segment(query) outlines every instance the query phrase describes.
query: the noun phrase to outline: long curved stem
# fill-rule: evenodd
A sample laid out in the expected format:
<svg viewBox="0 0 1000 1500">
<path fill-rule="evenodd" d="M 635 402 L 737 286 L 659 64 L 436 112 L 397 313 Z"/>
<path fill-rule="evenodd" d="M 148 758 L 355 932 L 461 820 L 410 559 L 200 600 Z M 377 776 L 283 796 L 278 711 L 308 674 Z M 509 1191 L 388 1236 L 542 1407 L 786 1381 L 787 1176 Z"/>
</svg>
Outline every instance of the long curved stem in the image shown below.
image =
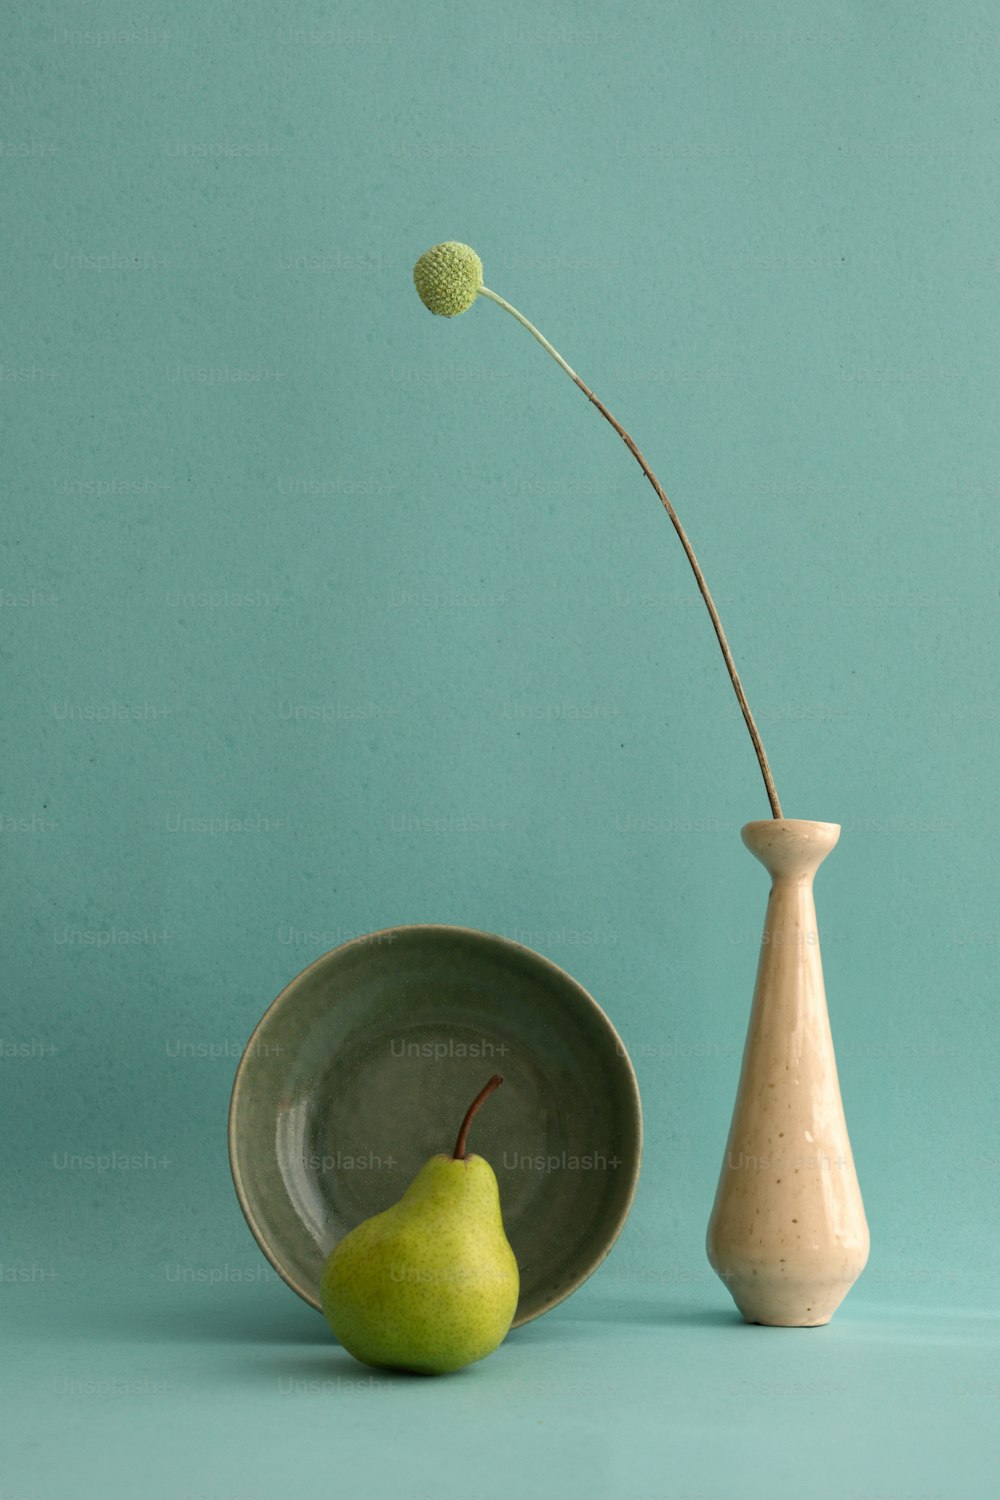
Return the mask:
<svg viewBox="0 0 1000 1500">
<path fill-rule="evenodd" d="M 484 286 L 479 292 L 513 315 L 549 353 L 617 432 L 639 464 L 662 504 L 681 543 L 710 616 L 738 702 L 748 729 L 763 778 L 773 817 L 778 820 L 783 816 L 774 781 L 763 744 L 748 703 L 718 612 L 689 539 L 672 504 L 632 438 L 594 393 L 528 319 L 504 299 Z"/>
</svg>

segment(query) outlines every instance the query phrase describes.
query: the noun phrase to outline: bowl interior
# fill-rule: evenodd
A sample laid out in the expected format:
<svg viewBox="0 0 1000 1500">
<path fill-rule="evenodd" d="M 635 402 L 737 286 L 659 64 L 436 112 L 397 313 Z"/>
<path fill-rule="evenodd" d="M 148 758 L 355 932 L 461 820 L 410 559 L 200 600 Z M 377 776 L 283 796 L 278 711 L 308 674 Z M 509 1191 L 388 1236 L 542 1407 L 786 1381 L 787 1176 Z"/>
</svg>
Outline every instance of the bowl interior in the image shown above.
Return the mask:
<svg viewBox="0 0 1000 1500">
<path fill-rule="evenodd" d="M 276 1269 L 305 1300 L 318 1307 L 322 1265 L 334 1243 L 362 1220 L 394 1204 L 431 1154 L 451 1151 L 465 1108 L 493 1072 L 505 1080 L 474 1122 L 468 1149 L 487 1158 L 497 1174 L 505 1228 L 520 1267 L 521 1293 L 515 1323 L 524 1323 L 566 1297 L 598 1266 L 626 1219 L 638 1175 L 642 1129 L 638 1087 L 624 1047 L 599 1005 L 567 973 L 529 949 L 492 934 L 445 926 L 398 927 L 357 939 L 319 958 L 284 990 L 259 1022 L 238 1067 L 230 1114 L 230 1158 L 238 1195 L 252 1232 Z"/>
</svg>

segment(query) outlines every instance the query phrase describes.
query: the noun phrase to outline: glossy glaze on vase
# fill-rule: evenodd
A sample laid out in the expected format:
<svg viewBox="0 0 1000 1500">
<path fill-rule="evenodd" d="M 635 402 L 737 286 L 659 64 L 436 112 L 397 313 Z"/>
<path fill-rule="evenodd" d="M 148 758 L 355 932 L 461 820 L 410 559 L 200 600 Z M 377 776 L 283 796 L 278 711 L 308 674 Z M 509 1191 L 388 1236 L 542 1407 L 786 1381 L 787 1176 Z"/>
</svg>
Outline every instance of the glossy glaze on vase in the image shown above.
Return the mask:
<svg viewBox="0 0 1000 1500">
<path fill-rule="evenodd" d="M 868 1256 L 869 1234 L 846 1126 L 829 1023 L 813 894 L 814 872 L 839 839 L 839 824 L 773 818 L 743 827 L 742 840 L 773 876 L 735 1108 L 707 1238 L 708 1257 L 748 1322 L 780 1326 L 812 1326 L 827 1323 L 863 1269 Z"/>
</svg>

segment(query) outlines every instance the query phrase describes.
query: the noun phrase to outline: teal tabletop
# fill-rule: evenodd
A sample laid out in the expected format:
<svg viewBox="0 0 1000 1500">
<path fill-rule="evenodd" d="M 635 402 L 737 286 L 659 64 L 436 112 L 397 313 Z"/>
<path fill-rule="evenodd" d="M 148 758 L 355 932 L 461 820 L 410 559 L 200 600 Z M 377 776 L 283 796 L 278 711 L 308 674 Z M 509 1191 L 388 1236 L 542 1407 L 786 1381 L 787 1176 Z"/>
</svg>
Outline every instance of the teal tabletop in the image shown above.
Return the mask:
<svg viewBox="0 0 1000 1500">
<path fill-rule="evenodd" d="M 776 1330 L 744 1325 L 721 1291 L 693 1268 L 689 1284 L 678 1283 L 676 1268 L 610 1263 L 565 1305 L 513 1333 L 494 1356 L 451 1377 L 408 1376 L 362 1366 L 337 1347 L 322 1319 L 249 1256 L 237 1265 L 198 1268 L 164 1264 L 157 1282 L 95 1272 L 45 1287 L 24 1285 L 5 1295 L 5 1361 L 0 1386 L 6 1425 L 3 1495 L 84 1500 L 323 1500 L 333 1492 L 364 1500 L 545 1500 L 552 1495 L 611 1500 L 995 1500 L 998 1457 L 997 1408 L 1000 1391 L 1000 1319 L 967 1309 L 862 1296 L 859 1289 L 826 1329 Z"/>
</svg>

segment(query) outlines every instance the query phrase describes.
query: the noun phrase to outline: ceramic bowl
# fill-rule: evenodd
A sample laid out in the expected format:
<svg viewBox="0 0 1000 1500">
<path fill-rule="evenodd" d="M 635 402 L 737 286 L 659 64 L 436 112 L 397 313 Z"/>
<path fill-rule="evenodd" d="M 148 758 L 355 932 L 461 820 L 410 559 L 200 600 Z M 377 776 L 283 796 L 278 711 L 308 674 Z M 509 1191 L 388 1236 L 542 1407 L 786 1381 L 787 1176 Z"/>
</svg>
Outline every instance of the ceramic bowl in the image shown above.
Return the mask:
<svg viewBox="0 0 1000 1500">
<path fill-rule="evenodd" d="M 394 1204 L 430 1155 L 451 1151 L 465 1109 L 488 1078 L 498 1071 L 505 1081 L 474 1122 L 468 1149 L 487 1158 L 497 1174 L 505 1228 L 520 1268 L 521 1294 L 514 1325 L 530 1321 L 568 1296 L 601 1264 L 627 1219 L 639 1172 L 643 1128 L 638 1087 L 625 1047 L 603 1010 L 569 974 L 537 953 L 501 936 L 453 926 L 419 925 L 392 928 L 354 939 L 317 959 L 282 991 L 255 1028 L 238 1066 L 229 1111 L 229 1155 L 236 1190 L 250 1229 L 275 1269 L 301 1297 L 317 1308 L 323 1263 L 334 1243 L 361 1221 Z"/>
</svg>

